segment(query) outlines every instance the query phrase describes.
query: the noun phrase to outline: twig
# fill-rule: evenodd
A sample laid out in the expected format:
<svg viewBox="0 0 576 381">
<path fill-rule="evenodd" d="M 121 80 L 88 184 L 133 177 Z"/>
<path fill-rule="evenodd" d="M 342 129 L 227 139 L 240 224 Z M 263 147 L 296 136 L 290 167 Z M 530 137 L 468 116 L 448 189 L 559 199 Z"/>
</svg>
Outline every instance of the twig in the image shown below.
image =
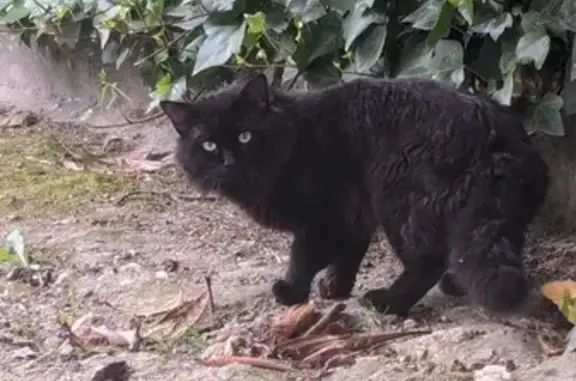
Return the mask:
<svg viewBox="0 0 576 381">
<path fill-rule="evenodd" d="M 204 278 L 208 294 L 209 302 L 211 310 L 212 315 L 214 315 L 215 309 L 215 304 L 212 290 L 211 283 L 211 277 L 209 276 L 205 276 Z"/>
<path fill-rule="evenodd" d="M 117 128 L 130 126 L 143 123 L 149 122 L 158 118 L 162 117 L 164 115 L 163 111 L 158 113 L 151 116 L 139 119 L 131 119 L 126 116 L 127 115 L 121 114 L 126 121 L 127 122 L 113 124 L 101 125 L 96 125 L 88 124 L 87 126 L 90 128 L 98 129 Z"/>
<path fill-rule="evenodd" d="M 321 333 L 330 323 L 337 319 L 338 315 L 347 307 L 344 303 L 337 303 L 320 319 L 302 335 L 303 338 L 308 337 L 312 335 Z"/>
<path fill-rule="evenodd" d="M 195 196 L 183 195 L 173 195 L 169 192 L 140 190 L 131 190 L 120 196 L 116 202 L 116 206 L 123 206 L 131 197 L 144 195 L 165 197 L 174 202 L 181 201 L 214 201 L 218 199 L 214 196 L 206 195 Z"/>
<path fill-rule="evenodd" d="M 273 359 L 256 358 L 252 357 L 242 356 L 219 356 L 215 357 L 212 357 L 204 361 L 204 364 L 210 366 L 223 366 L 233 364 L 235 363 L 238 364 L 250 365 L 266 369 L 279 371 L 290 372 L 295 372 L 298 370 L 292 366 L 285 363 L 279 360 Z"/>
</svg>

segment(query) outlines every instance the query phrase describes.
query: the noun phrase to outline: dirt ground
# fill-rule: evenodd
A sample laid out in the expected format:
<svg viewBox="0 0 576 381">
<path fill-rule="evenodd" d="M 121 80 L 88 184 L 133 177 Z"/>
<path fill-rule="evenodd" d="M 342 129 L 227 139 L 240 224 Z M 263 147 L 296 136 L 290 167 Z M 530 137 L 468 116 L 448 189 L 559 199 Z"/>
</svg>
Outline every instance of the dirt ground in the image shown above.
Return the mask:
<svg viewBox="0 0 576 381">
<path fill-rule="evenodd" d="M 576 273 L 576 236 L 553 234 L 537 226 L 531 234 L 525 260 L 535 280 L 535 296 L 521 314 L 505 317 L 490 316 L 462 300 L 447 297 L 432 289 L 407 320 L 377 314 L 360 306 L 354 297 L 347 301 L 347 309 L 370 332 L 423 328 L 432 330 L 430 334 L 397 340 L 377 350 L 357 355 L 354 363 L 325 372 L 311 371 L 294 374 L 267 371 L 244 365 L 207 367 L 199 360 L 211 353 L 218 353 L 235 338 L 255 338 L 272 318 L 286 309 L 274 303 L 270 291 L 272 281 L 283 274 L 291 237 L 258 227 L 226 200 L 199 195 L 170 164 L 159 171 L 143 171 L 141 162 L 129 161 L 109 173 L 96 166 L 97 159 L 84 153 L 81 161 L 73 152 L 102 152 L 104 157 L 149 158 L 149 163 L 168 154 L 173 147 L 157 143 L 171 140 L 169 125 L 96 130 L 76 125 L 42 121 L 37 125 L 0 129 L 0 234 L 4 237 L 17 228 L 23 233 L 27 253 L 39 267 L 40 281 L 13 274 L 14 265 L 0 264 L 0 381 L 91 380 L 96 371 L 110 362 L 124 360 L 131 369 L 130 380 L 316 380 L 497 380 L 506 378 L 483 378 L 473 372 L 487 365 L 504 365 L 519 380 L 576 380 L 575 355 L 559 356 L 568 327 L 557 311 L 538 298 L 537 285 L 544 281 L 573 278 Z M 191 331 L 178 341 L 142 347 L 137 350 L 119 349 L 105 353 L 87 353 L 65 345 L 69 336 L 60 323 L 92 313 L 95 323 L 128 330 L 133 312 L 162 307 L 181 292 L 190 298 L 206 290 L 205 277 L 210 276 L 215 306 L 215 319 L 220 324 L 207 332 Z M 354 291 L 355 296 L 371 287 L 389 284 L 401 269 L 381 236 L 373 242 Z M 319 307 L 331 304 L 317 299 Z M 88 166 L 84 171 L 78 163 Z"/>
</svg>

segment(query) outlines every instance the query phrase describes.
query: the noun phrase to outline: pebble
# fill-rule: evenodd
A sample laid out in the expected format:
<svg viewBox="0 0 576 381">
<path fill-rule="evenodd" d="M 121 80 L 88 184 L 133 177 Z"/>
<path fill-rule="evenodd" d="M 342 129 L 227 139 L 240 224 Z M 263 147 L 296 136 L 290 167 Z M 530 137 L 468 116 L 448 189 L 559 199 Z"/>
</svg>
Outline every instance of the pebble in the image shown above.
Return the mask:
<svg viewBox="0 0 576 381">
<path fill-rule="evenodd" d="M 506 368 L 506 366 L 500 365 L 488 365 L 483 368 L 479 370 L 474 371 L 474 381 L 512 381 L 513 379 L 511 374 Z"/>
</svg>

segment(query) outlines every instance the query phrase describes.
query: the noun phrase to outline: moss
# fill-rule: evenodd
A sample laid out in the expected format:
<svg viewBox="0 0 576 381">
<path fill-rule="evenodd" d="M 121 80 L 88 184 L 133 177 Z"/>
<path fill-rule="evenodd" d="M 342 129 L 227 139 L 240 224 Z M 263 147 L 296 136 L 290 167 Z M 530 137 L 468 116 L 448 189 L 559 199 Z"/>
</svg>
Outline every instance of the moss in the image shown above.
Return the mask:
<svg viewBox="0 0 576 381">
<path fill-rule="evenodd" d="M 51 137 L 47 134 L 15 131 L 0 138 L 0 214 L 5 216 L 11 213 L 16 213 L 21 216 L 26 215 L 34 215 L 50 211 L 60 211 L 73 214 L 82 210 L 92 202 L 107 195 L 116 193 L 128 186 L 128 178 L 118 173 L 108 174 L 91 171 L 79 171 L 68 169 L 61 165 L 58 159 L 60 155 Z"/>
</svg>

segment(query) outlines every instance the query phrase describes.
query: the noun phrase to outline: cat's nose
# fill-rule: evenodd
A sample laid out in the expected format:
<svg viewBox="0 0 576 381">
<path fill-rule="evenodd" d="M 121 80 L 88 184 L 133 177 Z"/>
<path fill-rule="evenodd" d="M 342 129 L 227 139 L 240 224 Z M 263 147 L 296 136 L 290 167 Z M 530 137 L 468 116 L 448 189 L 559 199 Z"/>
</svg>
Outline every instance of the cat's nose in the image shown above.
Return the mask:
<svg viewBox="0 0 576 381">
<path fill-rule="evenodd" d="M 224 151 L 223 154 L 223 165 L 226 167 L 233 165 L 236 162 L 232 153 L 227 151 Z"/>
</svg>

